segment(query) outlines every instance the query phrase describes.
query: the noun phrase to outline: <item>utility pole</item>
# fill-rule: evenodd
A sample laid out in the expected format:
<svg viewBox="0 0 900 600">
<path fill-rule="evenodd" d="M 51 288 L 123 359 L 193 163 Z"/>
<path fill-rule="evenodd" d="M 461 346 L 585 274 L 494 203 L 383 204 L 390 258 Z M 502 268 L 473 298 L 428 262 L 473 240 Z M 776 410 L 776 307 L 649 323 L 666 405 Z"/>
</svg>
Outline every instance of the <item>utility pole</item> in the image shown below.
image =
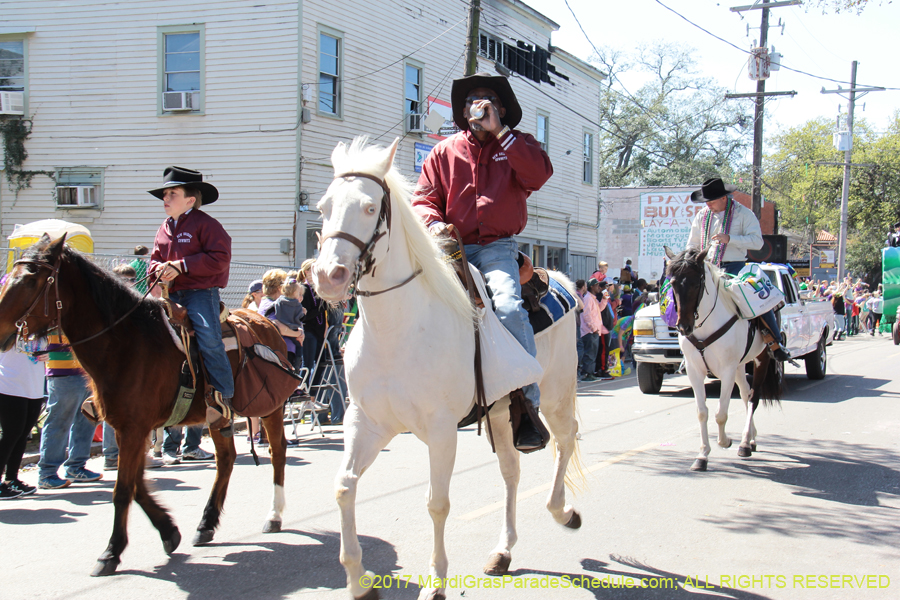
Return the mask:
<svg viewBox="0 0 900 600">
<path fill-rule="evenodd" d="M 475 74 L 477 70 L 477 57 L 479 38 L 480 16 L 480 10 L 481 0 L 471 0 L 468 19 L 466 45 L 466 59 L 465 76 L 469 76 Z"/>
<path fill-rule="evenodd" d="M 765 79 L 760 79 L 757 83 L 757 96 L 755 100 L 754 132 L 752 182 L 752 212 L 760 219 L 762 202 L 761 197 L 761 168 L 763 145 L 763 134 Z M 768 0 L 763 1 L 759 48 L 767 48 L 767 44 L 769 16 Z"/>
<path fill-rule="evenodd" d="M 848 145 L 844 151 L 844 168 L 841 203 L 841 212 L 838 259 L 838 280 L 841 281 L 845 275 L 845 265 L 848 230 L 848 206 L 851 171 L 852 146 L 853 142 L 853 129 L 854 107 L 858 91 L 861 96 L 871 91 L 883 91 L 884 88 L 876 87 L 856 88 L 857 61 L 853 61 L 851 71 L 851 87 L 849 91 L 848 125 L 849 135 Z M 839 87 L 838 90 L 828 90 L 822 89 L 821 93 L 825 94 L 832 93 L 841 93 L 846 92 Z"/>
<path fill-rule="evenodd" d="M 784 93 L 766 94 L 765 89 L 765 80 L 769 77 L 768 54 L 767 50 L 770 7 L 777 7 L 801 4 L 801 0 L 793 0 L 770 2 L 766 0 L 756 0 L 752 5 L 735 7 L 730 8 L 731 12 L 739 12 L 758 9 L 762 9 L 759 48 L 763 49 L 765 65 L 761 67 L 757 82 L 757 92 L 753 95 L 755 99 L 754 134 L 752 180 L 752 209 L 757 218 L 760 219 L 762 202 L 761 183 L 761 169 L 763 146 L 763 129 L 765 96 L 784 95 Z M 728 99 L 738 97 L 748 97 L 748 95 L 725 95 Z"/>
</svg>

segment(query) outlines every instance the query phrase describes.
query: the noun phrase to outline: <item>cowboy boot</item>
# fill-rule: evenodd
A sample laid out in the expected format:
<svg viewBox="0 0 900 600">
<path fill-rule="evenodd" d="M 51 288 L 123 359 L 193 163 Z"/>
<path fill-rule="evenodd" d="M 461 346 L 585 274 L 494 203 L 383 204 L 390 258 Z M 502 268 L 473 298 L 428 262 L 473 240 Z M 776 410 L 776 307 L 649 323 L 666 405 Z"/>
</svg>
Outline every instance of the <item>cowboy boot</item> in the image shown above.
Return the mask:
<svg viewBox="0 0 900 600">
<path fill-rule="evenodd" d="M 518 389 L 510 393 L 510 404 L 511 421 L 514 427 L 514 444 L 517 450 L 523 453 L 528 453 L 542 449 L 546 446 L 550 438 L 550 434 L 539 417 L 538 412 L 531 402 L 526 399 L 522 390 Z"/>
<path fill-rule="evenodd" d="M 788 351 L 780 344 L 776 340 L 775 332 L 770 330 L 764 319 L 758 319 L 762 326 L 760 330 L 764 340 L 775 359 L 784 362 L 791 362 L 791 357 Z"/>
</svg>

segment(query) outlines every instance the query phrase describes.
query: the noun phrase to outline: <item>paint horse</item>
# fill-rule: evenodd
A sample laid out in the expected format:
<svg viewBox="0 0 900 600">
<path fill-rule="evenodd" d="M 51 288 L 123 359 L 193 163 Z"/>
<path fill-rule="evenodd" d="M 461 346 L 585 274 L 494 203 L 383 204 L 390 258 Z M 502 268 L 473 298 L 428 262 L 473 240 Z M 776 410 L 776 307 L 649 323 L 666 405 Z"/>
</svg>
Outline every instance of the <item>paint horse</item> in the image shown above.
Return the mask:
<svg viewBox="0 0 900 600">
<path fill-rule="evenodd" d="M 704 380 L 709 372 L 721 381 L 720 397 L 715 417 L 718 428 L 718 445 L 728 449 L 732 443 L 725 431 L 731 394 L 736 382 L 747 411 L 747 416 L 738 453 L 739 457 L 750 457 L 756 449 L 756 430 L 753 417 L 760 400 L 765 404 L 778 402 L 781 396 L 783 379 L 776 360 L 770 356 L 760 330 L 751 328 L 751 321 L 741 319 L 733 302 L 724 293 L 724 273 L 706 262 L 707 251 L 686 250 L 676 255 L 666 247 L 669 260 L 667 272 L 674 294 L 678 318 L 679 344 L 685 358 L 686 371 L 697 402 L 702 444 L 700 452 L 691 468 L 696 471 L 706 471 L 711 448 L 707 426 L 708 413 Z M 743 364 L 754 362 L 752 385 L 748 384 Z"/>
</svg>

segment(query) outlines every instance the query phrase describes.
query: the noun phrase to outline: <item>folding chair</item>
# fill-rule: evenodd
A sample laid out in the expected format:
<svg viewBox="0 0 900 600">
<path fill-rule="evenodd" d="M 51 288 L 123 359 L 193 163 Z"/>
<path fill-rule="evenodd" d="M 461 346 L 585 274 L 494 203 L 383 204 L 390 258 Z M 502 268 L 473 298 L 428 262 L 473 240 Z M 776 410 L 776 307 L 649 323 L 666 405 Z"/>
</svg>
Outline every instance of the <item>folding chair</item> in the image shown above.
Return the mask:
<svg viewBox="0 0 900 600">
<path fill-rule="evenodd" d="M 330 405 L 330 402 L 324 402 L 329 390 L 338 394 L 346 412 L 347 404 L 347 398 L 341 380 L 342 373 L 338 365 L 343 365 L 342 356 L 340 364 L 336 359 L 328 342 L 328 337 L 334 326 L 329 326 L 326 330 L 323 344 L 316 362 L 316 370 L 321 364 L 321 380 L 317 383 L 310 385 L 310 394 L 318 403 Z M 344 329 L 341 327 L 341 337 Z M 310 376 L 314 378 L 314 373 Z"/>
</svg>

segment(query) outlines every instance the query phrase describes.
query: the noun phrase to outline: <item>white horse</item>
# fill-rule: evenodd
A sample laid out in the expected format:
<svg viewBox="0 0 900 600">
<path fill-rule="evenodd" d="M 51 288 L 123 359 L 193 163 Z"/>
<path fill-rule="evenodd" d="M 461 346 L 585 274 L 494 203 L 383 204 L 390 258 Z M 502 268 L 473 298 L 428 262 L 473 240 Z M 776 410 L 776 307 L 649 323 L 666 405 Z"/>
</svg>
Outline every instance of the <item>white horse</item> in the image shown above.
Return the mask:
<svg viewBox="0 0 900 600">
<path fill-rule="evenodd" d="M 738 318 L 736 307 L 722 291 L 724 287 L 723 272 L 711 266 L 706 260 L 707 251 L 686 250 L 676 256 L 666 247 L 670 261 L 666 270 L 675 296 L 678 318 L 679 344 L 685 358 L 686 370 L 697 404 L 702 443 L 700 452 L 690 469 L 697 471 L 706 471 L 711 448 L 707 429 L 708 411 L 706 404 L 705 378 L 708 372 L 719 378 L 721 385 L 720 397 L 715 417 L 718 427 L 718 446 L 728 449 L 732 443 L 725 431 L 731 394 L 736 381 L 747 412 L 747 416 L 738 453 L 739 457 L 749 457 L 756 448 L 756 430 L 753 417 L 760 400 L 767 404 L 777 402 L 781 395 L 782 378 L 778 370 L 776 361 L 770 357 L 760 331 L 755 331 L 750 340 L 750 321 Z M 749 386 L 743 365 L 754 360 L 753 384 Z"/>
<path fill-rule="evenodd" d="M 354 272 L 358 274 L 359 317 L 346 343 L 344 361 L 351 402 L 344 420 L 345 448 L 342 466 L 336 477 L 336 497 L 341 513 L 341 561 L 346 571 L 349 590 L 355 598 L 377 598 L 377 591 L 360 584 L 365 572 L 356 530 L 355 505 L 358 479 L 393 437 L 408 430 L 429 446 L 430 486 L 426 503 L 433 521 L 434 541 L 429 570 L 435 586 L 421 590 L 420 598 L 444 598 L 448 564 L 443 534 L 450 507 L 449 486 L 457 449 L 457 423 L 470 412 L 475 398 L 473 306 L 454 273 L 442 260 L 431 237 L 410 206 L 411 186 L 392 166 L 399 139 L 386 149 L 366 145 L 366 138 L 358 138 L 348 147 L 340 142 L 331 156 L 336 176 L 319 205 L 323 220 L 320 254 L 312 270 L 317 294 L 329 301 L 345 298 Z M 573 529 L 580 526 L 580 516 L 565 500 L 566 469 L 576 449 L 576 346 L 573 337 L 574 311 L 568 312 L 563 319 L 537 339 L 538 358 L 544 374 L 541 382 L 541 411 L 555 439 L 556 459 L 547 507 L 557 522 Z M 506 574 L 517 537 L 515 522 L 516 498 L 519 475 L 519 453 L 514 449 L 507 397 L 497 402 L 489 417 L 505 489 L 505 513 L 499 541 L 484 571 L 489 574 Z M 555 272 L 554 277 L 572 289 L 571 283 Z"/>
</svg>

